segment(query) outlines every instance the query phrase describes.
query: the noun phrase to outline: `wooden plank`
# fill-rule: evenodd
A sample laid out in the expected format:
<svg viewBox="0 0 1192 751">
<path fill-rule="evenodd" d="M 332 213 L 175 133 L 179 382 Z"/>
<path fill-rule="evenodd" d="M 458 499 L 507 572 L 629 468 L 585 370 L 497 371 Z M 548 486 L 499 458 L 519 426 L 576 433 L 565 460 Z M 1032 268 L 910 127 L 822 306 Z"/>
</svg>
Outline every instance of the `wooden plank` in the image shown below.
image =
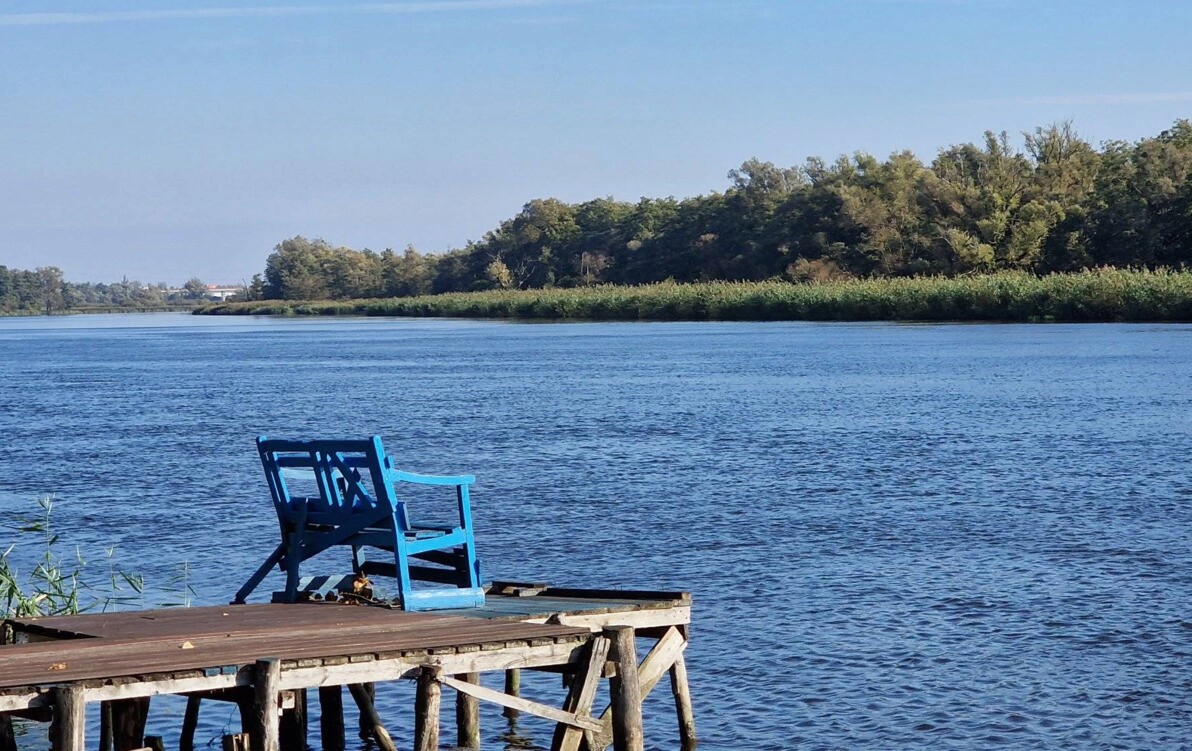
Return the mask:
<svg viewBox="0 0 1192 751">
<path fill-rule="evenodd" d="M 599 730 L 603 727 L 597 720 L 519 697 L 514 697 L 492 689 L 443 676 L 438 681 L 460 692 L 467 693 L 481 700 L 516 709 L 526 713 L 585 729 Z"/>
<path fill-rule="evenodd" d="M 589 648 L 589 659 L 585 669 L 573 682 L 566 709 L 580 716 L 591 717 L 591 710 L 602 675 L 604 665 L 611 647 L 611 641 L 602 635 L 593 639 Z M 552 746 L 552 751 L 577 751 L 584 736 L 582 729 L 572 726 L 558 728 Z"/>
<path fill-rule="evenodd" d="M 409 630 L 376 632 L 365 630 L 345 635 L 327 634 L 320 640 L 290 640 L 285 632 L 234 638 L 205 636 L 179 641 L 146 642 L 134 640 L 88 639 L 59 644 L 33 644 L 4 647 L 5 670 L 0 677 L 0 687 L 33 686 L 46 683 L 46 675 L 53 674 L 54 683 L 203 668 L 249 664 L 262 654 L 277 652 L 280 659 L 290 660 L 430 649 L 578 635 L 584 630 L 569 627 L 483 621 L 474 619 L 454 619 L 445 623 L 430 622 Z"/>
<path fill-rule="evenodd" d="M 526 643 L 503 645 L 498 648 L 429 657 L 425 652 L 412 652 L 406 656 L 381 659 L 366 663 L 325 664 L 314 667 L 288 669 L 282 672 L 281 689 L 307 688 L 373 681 L 395 680 L 406 676 L 431 659 L 438 660 L 450 673 L 460 673 L 527 668 L 567 664 L 575 660 L 589 637 L 586 631 L 579 636 L 559 639 L 548 645 L 531 646 Z M 86 687 L 87 701 L 93 701 L 223 690 L 252 684 L 250 675 L 246 672 L 212 675 L 173 673 L 168 672 L 157 675 L 147 674 L 129 682 L 113 684 L 101 682 Z M 46 695 L 36 690 L 22 689 L 0 695 L 0 713 L 44 706 L 48 700 Z"/>
<path fill-rule="evenodd" d="M 434 656 L 444 670 L 453 674 L 565 664 L 574 661 L 582 650 L 585 639 L 532 647 L 527 646 L 498 650 Z M 428 662 L 426 656 L 416 656 L 316 668 L 299 668 L 282 673 L 283 686 L 313 686 L 353 682 L 394 680 L 404 677 Z"/>
</svg>

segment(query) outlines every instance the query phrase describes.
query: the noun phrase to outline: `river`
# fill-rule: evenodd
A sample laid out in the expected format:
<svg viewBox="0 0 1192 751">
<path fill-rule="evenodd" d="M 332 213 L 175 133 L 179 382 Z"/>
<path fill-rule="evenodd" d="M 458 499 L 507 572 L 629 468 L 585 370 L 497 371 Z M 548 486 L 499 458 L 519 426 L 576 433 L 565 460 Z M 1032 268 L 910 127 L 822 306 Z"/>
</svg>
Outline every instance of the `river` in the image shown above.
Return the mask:
<svg viewBox="0 0 1192 751">
<path fill-rule="evenodd" d="M 702 749 L 1187 749 L 1192 726 L 1192 325 L 971 325 L 675 323 L 518 324 L 486 321 L 358 319 L 280 319 L 146 314 L 0 320 L 0 512 L 9 526 L 45 493 L 57 497 L 53 520 L 65 543 L 90 557 L 94 586 L 106 587 L 105 553 L 149 582 L 146 605 L 178 598 L 189 585 L 196 603 L 224 603 L 275 543 L 276 524 L 252 441 L 257 436 L 382 436 L 401 467 L 422 473 L 473 473 L 478 546 L 489 578 L 547 580 L 555 584 L 690 590 L 696 601 L 689 664 Z M 486 748 L 549 746 L 549 726 L 524 720 L 514 735 L 498 711 L 484 707 Z M 673 711 L 664 687 L 646 705 L 648 748 L 676 748 Z M 380 700 L 400 743 L 409 746 L 411 690 L 384 686 Z M 176 738 L 180 708 L 167 700 L 150 718 L 150 731 Z M 206 714 L 199 741 L 216 738 L 233 717 L 223 707 Z M 530 687 L 561 700 L 557 677 Z M 34 552 L 27 537 L 4 532 L 21 543 L 15 558 Z M 28 748 L 44 747 L 40 735 L 22 738 Z"/>
</svg>

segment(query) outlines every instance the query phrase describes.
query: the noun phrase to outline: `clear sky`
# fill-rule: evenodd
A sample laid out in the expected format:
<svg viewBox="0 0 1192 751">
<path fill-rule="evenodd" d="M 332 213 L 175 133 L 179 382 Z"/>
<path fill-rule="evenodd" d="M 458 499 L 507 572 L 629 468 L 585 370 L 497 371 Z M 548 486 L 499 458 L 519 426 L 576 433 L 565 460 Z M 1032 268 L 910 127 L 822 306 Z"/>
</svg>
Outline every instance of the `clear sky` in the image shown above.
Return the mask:
<svg viewBox="0 0 1192 751">
<path fill-rule="evenodd" d="M 986 129 L 1018 132 L 1068 118 L 1092 142 L 1153 136 L 1179 118 L 1192 116 L 1192 2 L 1153 0 L 436 0 L 382 3 L 233 0 L 172 2 L 4 0 L 0 7 L 0 262 L 13 267 L 61 266 L 71 281 L 184 281 L 235 282 L 252 276 L 278 240 L 300 234 L 354 247 L 442 250 L 477 239 L 532 198 L 686 196 L 725 188 L 727 171 L 753 156 L 785 166 L 862 149 L 882 156 L 907 147 L 929 160 L 942 145 L 979 139 Z"/>
</svg>

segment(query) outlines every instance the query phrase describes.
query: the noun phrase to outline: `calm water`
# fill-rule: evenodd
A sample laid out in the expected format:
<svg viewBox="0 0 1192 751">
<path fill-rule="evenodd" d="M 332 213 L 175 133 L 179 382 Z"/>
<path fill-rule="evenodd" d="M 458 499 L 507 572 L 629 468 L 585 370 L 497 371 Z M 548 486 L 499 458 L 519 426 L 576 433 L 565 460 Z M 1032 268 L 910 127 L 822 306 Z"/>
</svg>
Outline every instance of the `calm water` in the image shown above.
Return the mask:
<svg viewBox="0 0 1192 751">
<path fill-rule="evenodd" d="M 201 319 L 156 315 L 0 320 L 0 508 L 7 523 L 41 494 L 57 494 L 56 520 L 65 537 L 96 558 L 112 543 L 122 564 L 145 573 L 161 599 L 185 562 L 201 603 L 225 602 L 274 542 L 276 526 L 252 443 L 255 435 L 383 435 L 404 468 L 426 472 L 474 472 L 480 549 L 490 577 L 549 580 L 557 584 L 689 589 L 696 597 L 696 627 L 688 660 L 704 749 L 1192 749 L 1192 326 L 929 326 L 776 324 L 512 324 L 449 321 Z M 485 707 L 486 749 L 550 743 L 549 726 L 524 721 L 511 736 L 504 720 Z M 649 747 L 676 748 L 673 714 L 665 684 L 646 708 Z M 401 684 L 383 689 L 382 698 L 400 744 L 409 745 L 411 689 Z M 157 703 L 150 733 L 176 734 L 178 705 Z M 202 739 L 218 735 L 232 717 L 223 707 L 206 714 Z M 562 699 L 556 677 L 532 685 L 545 698 Z"/>
</svg>

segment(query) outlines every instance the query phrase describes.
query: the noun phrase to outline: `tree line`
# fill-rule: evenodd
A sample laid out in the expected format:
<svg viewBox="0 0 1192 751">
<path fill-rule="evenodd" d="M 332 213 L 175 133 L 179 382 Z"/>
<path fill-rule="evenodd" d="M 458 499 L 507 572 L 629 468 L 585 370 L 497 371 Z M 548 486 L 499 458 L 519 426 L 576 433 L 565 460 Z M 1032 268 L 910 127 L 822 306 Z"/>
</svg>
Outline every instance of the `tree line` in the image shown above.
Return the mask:
<svg viewBox="0 0 1192 751">
<path fill-rule="evenodd" d="M 1109 141 L 1096 148 L 1065 123 L 1034 129 L 1015 145 L 1006 133 L 987 132 L 981 142 L 944 147 L 929 164 L 905 150 L 883 160 L 862 152 L 829 161 L 811 157 L 801 166 L 785 168 L 753 158 L 728 173 L 730 184 L 725 191 L 683 199 L 646 197 L 634 203 L 602 198 L 574 204 L 551 198 L 532 200 L 516 215 L 465 248 L 439 253 L 354 250 L 296 236 L 277 245 L 247 293 L 253 299 L 333 299 L 397 297 L 460 291 L 651 283 L 656 281 L 757 280 L 826 281 L 835 279 L 934 275 L 953 276 L 1013 269 L 1040 274 L 1100 267 L 1187 268 L 1192 259 L 1192 122 L 1181 120 L 1158 135 L 1135 142 Z"/>
<path fill-rule="evenodd" d="M 1067 123 L 1037 128 L 1013 144 L 1006 133 L 986 132 L 983 141 L 944 147 L 928 164 L 906 150 L 882 160 L 864 152 L 785 168 L 753 158 L 730 172 L 726 190 L 688 198 L 643 198 L 634 203 L 605 198 L 570 204 L 553 198 L 531 200 L 518 214 L 463 248 L 442 252 L 356 250 L 298 236 L 278 243 L 242 298 L 295 300 L 400 297 L 463 291 L 579 287 L 606 284 L 633 285 L 660 281 L 771 280 L 819 282 L 853 278 L 967 275 L 1012 270 L 1041 274 L 1104 267 L 1189 268 L 1192 258 L 1192 121 L 1180 120 L 1159 135 L 1134 142 L 1108 141 L 1095 148 Z M 54 266 L 25 272 L 0 266 L 0 312 L 53 311 L 81 307 L 146 307 L 203 296 L 204 284 L 195 278 L 174 296 L 163 283 L 70 284 Z"/>
<path fill-rule="evenodd" d="M 120 308 L 133 309 L 154 308 L 177 303 L 182 299 L 195 300 L 204 298 L 206 287 L 200 280 L 192 279 L 180 290 L 173 290 L 165 283 L 149 284 L 127 279 L 112 283 L 67 283 L 60 268 L 51 266 L 28 270 L 12 269 L 0 264 L 0 313 L 43 313 L 48 315 L 69 310 Z"/>
</svg>

